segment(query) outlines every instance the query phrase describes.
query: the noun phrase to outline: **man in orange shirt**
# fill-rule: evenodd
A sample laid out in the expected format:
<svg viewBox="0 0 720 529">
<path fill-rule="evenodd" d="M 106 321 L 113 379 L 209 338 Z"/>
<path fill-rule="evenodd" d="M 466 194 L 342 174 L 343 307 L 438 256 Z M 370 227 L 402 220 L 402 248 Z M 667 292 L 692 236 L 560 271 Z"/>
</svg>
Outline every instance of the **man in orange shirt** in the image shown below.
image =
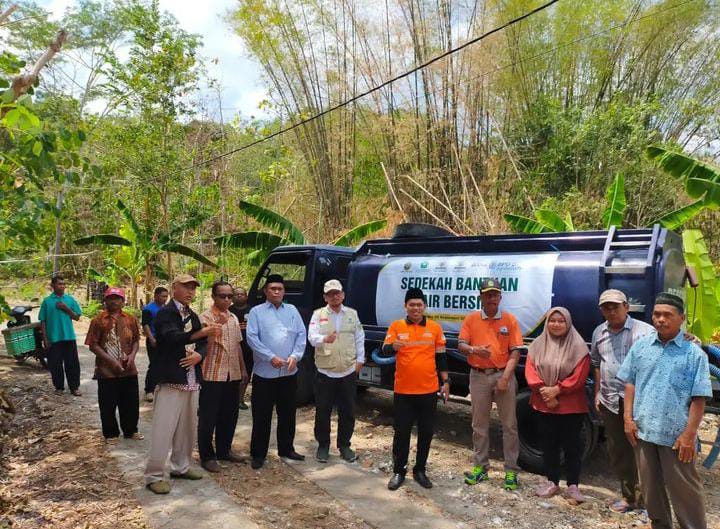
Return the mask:
<svg viewBox="0 0 720 529">
<path fill-rule="evenodd" d="M 496 403 L 503 430 L 503 449 L 505 473 L 504 489 L 515 490 L 518 486 L 517 474 L 519 470 L 518 464 L 519 446 L 516 412 L 517 381 L 514 372 L 520 356 L 519 349 L 523 347 L 523 338 L 516 318 L 507 311 L 501 311 L 499 307 L 503 295 L 497 279 L 487 279 L 482 282 L 480 293 L 482 309 L 468 314 L 462 324 L 458 339 L 458 350 L 467 356 L 470 367 L 470 385 L 474 454 L 475 465 L 471 471 L 465 473 L 465 482 L 470 485 L 489 479 L 488 473 L 489 427 L 492 402 Z"/>
<path fill-rule="evenodd" d="M 434 420 L 439 388 L 446 401 L 449 395 L 449 383 L 444 334 L 440 325 L 424 316 L 426 304 L 422 289 L 412 288 L 406 292 L 405 301 L 406 318 L 394 321 L 389 327 L 383 346 L 383 355 L 396 357 L 396 363 L 394 387 L 394 431 L 393 448 L 394 474 L 388 484 L 389 490 L 397 490 L 405 480 L 412 426 L 417 423 L 418 436 L 416 461 L 413 471 L 413 478 L 424 488 L 432 488 L 432 483 L 426 475 L 426 463 L 434 431 Z M 438 379 L 438 372 L 443 383 L 441 388 Z"/>
</svg>

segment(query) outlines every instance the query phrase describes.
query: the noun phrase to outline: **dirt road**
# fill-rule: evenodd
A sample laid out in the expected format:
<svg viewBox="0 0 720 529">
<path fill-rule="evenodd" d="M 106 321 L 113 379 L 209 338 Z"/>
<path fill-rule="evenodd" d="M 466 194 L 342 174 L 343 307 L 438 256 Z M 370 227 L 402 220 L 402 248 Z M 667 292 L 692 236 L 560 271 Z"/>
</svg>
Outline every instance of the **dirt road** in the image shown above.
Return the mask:
<svg viewBox="0 0 720 529">
<path fill-rule="evenodd" d="M 314 411 L 310 406 L 298 410 L 297 449 L 308 456 L 307 462 L 288 464 L 272 456 L 264 468 L 255 472 L 246 465 L 225 465 L 221 474 L 212 476 L 213 504 L 218 512 L 229 505 L 256 527 L 359 528 L 477 528 L 506 527 L 535 529 L 630 528 L 642 524 L 637 516 L 612 514 L 605 506 L 616 494 L 616 483 L 608 468 L 603 444 L 583 469 L 581 488 L 589 500 L 581 506 L 570 506 L 561 497 L 543 501 L 533 496 L 531 487 L 543 478 L 529 473 L 521 474 L 521 488 L 512 494 L 501 490 L 500 433 L 497 422 L 493 424 L 491 482 L 472 487 L 463 484 L 461 476 L 471 463 L 470 418 L 468 405 L 452 403 L 439 406 L 437 434 L 431 450 L 428 472 L 436 487 L 427 492 L 410 480 L 395 494 L 384 489 L 391 470 L 392 400 L 387 392 L 370 390 L 359 398 L 357 427 L 353 443 L 361 458 L 353 465 L 343 463 L 334 451 L 328 465 L 315 462 L 312 429 Z M 147 444 L 121 441 L 121 446 L 108 449 L 102 441 L 91 373 L 92 355 L 82 347 L 83 385 L 84 397 L 54 396 L 47 374 L 33 366 L 18 366 L 5 357 L 0 358 L 0 383 L 19 407 L 14 419 L 4 418 L 2 473 L 0 481 L 0 529 L 51 527 L 55 529 L 180 527 L 173 523 L 191 509 L 193 491 L 180 484 L 161 509 L 154 509 L 149 501 L 155 501 L 143 487 L 139 475 Z M 702 470 L 711 528 L 720 529 L 720 469 Z M 247 454 L 251 423 L 249 411 L 241 411 L 234 449 Z M 717 427 L 717 417 L 706 416 L 700 435 L 707 439 Z M 211 516 L 192 525 L 197 529 L 233 526 L 215 522 Z M 153 406 L 142 405 L 141 428 L 147 433 Z M 144 357 L 138 365 L 144 371 Z"/>
</svg>

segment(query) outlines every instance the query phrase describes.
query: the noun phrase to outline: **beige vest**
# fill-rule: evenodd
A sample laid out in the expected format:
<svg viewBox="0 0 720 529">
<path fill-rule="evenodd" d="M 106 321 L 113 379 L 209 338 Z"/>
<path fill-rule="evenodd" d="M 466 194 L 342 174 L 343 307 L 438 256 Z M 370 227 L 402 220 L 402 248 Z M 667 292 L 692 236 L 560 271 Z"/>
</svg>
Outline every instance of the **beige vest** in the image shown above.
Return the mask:
<svg viewBox="0 0 720 529">
<path fill-rule="evenodd" d="M 339 373 L 344 372 L 355 366 L 357 357 L 355 345 L 355 333 L 360 324 L 356 311 L 344 306 L 337 338 L 332 344 L 324 343 L 315 348 L 315 362 L 317 368 Z M 326 337 L 336 331 L 330 308 L 326 306 L 314 311 L 318 318 L 319 333 Z"/>
</svg>

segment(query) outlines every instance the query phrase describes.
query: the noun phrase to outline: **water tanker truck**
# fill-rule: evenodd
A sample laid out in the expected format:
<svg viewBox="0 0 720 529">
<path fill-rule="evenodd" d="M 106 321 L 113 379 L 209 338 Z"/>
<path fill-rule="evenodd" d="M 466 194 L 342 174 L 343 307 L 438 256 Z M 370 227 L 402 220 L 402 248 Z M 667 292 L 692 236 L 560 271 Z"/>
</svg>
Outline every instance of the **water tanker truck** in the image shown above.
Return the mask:
<svg viewBox="0 0 720 529">
<path fill-rule="evenodd" d="M 285 301 L 296 306 L 307 324 L 314 309 L 323 305 L 322 286 L 328 279 L 339 279 L 346 289 L 345 304 L 356 309 L 365 330 L 366 363 L 359 376 L 360 386 L 393 389 L 394 359 L 381 358 L 378 354 L 390 322 L 405 316 L 404 295 L 408 288 L 421 287 L 427 298 L 427 315 L 441 324 L 446 334 L 452 394 L 463 397 L 469 394 L 469 366 L 464 356 L 457 351 L 457 335 L 464 316 L 480 308 L 479 285 L 484 278 L 498 278 L 503 289 L 501 308 L 515 314 L 528 344 L 541 331 L 545 313 L 551 306 L 564 306 L 572 313 L 574 325 L 589 343 L 593 329 L 603 321 L 597 306 L 598 295 L 607 288 L 621 289 L 628 297 L 631 316 L 649 322 L 655 297 L 659 292 L 669 291 L 684 297 L 687 273 L 680 236 L 657 225 L 650 229 L 616 229 L 569 233 L 469 236 L 454 236 L 435 226 L 410 224 L 399 226 L 392 238 L 366 241 L 356 249 L 325 245 L 287 246 L 275 248 L 260 269 L 249 291 L 250 305 L 264 302 L 262 287 L 269 273 L 281 273 L 285 279 Z M 521 462 L 528 468 L 540 468 L 542 455 L 530 415 L 529 394 L 523 375 L 524 360 L 517 370 L 519 386 L 517 409 L 521 444 Z M 311 401 L 315 370 L 312 347 L 308 346 L 299 367 L 298 402 Z M 600 430 L 597 419 L 591 411 L 584 427 L 585 451 L 588 455 L 596 445 Z M 589 379 L 587 386 L 588 398 L 592 399 L 592 383 Z"/>
</svg>

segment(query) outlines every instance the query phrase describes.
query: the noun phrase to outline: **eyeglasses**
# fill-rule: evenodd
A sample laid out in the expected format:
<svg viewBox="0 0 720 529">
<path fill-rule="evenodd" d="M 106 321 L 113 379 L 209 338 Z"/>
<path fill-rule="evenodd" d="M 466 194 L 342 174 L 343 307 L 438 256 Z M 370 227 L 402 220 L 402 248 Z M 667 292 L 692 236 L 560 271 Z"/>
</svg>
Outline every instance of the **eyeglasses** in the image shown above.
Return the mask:
<svg viewBox="0 0 720 529">
<path fill-rule="evenodd" d="M 231 299 L 233 298 L 233 294 L 216 294 L 215 297 L 223 299 Z"/>
</svg>

